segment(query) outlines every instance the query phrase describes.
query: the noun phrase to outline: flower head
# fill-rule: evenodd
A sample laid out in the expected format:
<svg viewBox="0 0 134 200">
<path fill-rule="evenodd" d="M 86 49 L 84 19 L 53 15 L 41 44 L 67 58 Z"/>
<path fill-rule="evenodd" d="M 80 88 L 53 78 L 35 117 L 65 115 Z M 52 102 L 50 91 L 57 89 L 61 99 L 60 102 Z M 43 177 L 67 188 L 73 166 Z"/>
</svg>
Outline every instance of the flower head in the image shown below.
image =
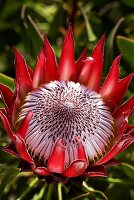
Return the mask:
<svg viewBox="0 0 134 200">
<path fill-rule="evenodd" d="M 114 60 L 110 70 L 104 82 L 101 87 L 101 81 L 103 62 L 103 49 L 105 37 L 104 34 L 93 50 L 91 57 L 87 57 L 86 49 L 75 63 L 74 54 L 74 44 L 72 30 L 70 25 L 64 41 L 59 63 L 58 66 L 53 51 L 46 37 L 44 39 L 44 46 L 40 51 L 37 60 L 36 66 L 34 71 L 29 67 L 17 49 L 14 49 L 15 55 L 15 66 L 16 70 L 15 91 L 13 92 L 5 85 L 0 84 L 0 89 L 5 108 L 0 110 L 0 115 L 3 125 L 11 140 L 11 142 L 8 146 L 3 148 L 3 150 L 20 158 L 20 166 L 22 170 L 31 170 L 40 176 L 53 178 L 61 181 L 65 181 L 69 178 L 80 176 L 90 177 L 99 176 L 107 176 L 106 167 L 117 163 L 114 159 L 114 157 L 128 147 L 134 140 L 134 125 L 128 125 L 128 119 L 133 112 L 134 104 L 134 95 L 128 101 L 121 105 L 120 104 L 126 92 L 130 82 L 133 77 L 134 73 L 124 78 L 119 80 L 119 69 L 120 55 Z"/>
</svg>

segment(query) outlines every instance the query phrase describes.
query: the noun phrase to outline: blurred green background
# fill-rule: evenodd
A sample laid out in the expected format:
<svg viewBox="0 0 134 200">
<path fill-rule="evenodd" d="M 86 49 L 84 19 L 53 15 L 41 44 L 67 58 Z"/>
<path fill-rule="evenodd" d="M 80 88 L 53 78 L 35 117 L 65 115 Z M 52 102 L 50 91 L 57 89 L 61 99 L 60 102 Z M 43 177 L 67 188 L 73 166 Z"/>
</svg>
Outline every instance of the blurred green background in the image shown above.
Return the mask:
<svg viewBox="0 0 134 200">
<path fill-rule="evenodd" d="M 104 32 L 106 32 L 105 57 L 103 76 L 105 77 L 109 69 L 113 59 L 122 52 L 123 56 L 121 62 L 121 77 L 123 77 L 134 71 L 134 0 L 79 0 L 68 0 L 64 1 L 60 0 L 37 0 L 33 1 L 29 0 L 1 0 L 0 3 L 0 82 L 9 85 L 13 90 L 13 79 L 4 76 L 3 73 L 13 78 L 15 74 L 14 63 L 13 46 L 17 47 L 24 56 L 28 63 L 33 69 L 36 62 L 37 55 L 43 43 L 43 35 L 46 34 L 55 51 L 57 59 L 59 59 L 62 43 L 69 24 L 71 21 L 75 37 L 75 57 L 78 58 L 85 47 L 87 47 L 90 56 L 91 51 Z M 28 200 L 65 200 L 73 200 L 77 199 L 86 200 L 91 199 L 101 200 L 105 199 L 114 200 L 134 200 L 134 144 L 120 155 L 116 158 L 123 163 L 121 166 L 111 167 L 107 170 L 111 173 L 109 178 L 87 179 L 86 181 L 87 185 L 83 186 L 72 183 L 68 186 L 64 186 L 60 184 L 53 184 L 49 185 L 43 181 L 38 181 L 35 175 L 28 173 L 20 173 L 17 169 L 18 163 L 17 159 L 2 152 L 0 154 L 0 199 L 5 200 L 19 200 L 23 199 Z M 4 130 L 0 127 L 0 145 L 1 147 L 7 144 L 9 140 Z M 131 84 L 127 93 L 125 99 L 129 98 L 133 94 L 134 88 L 134 84 Z M 134 123 L 134 119 L 130 118 L 130 123 Z"/>
</svg>

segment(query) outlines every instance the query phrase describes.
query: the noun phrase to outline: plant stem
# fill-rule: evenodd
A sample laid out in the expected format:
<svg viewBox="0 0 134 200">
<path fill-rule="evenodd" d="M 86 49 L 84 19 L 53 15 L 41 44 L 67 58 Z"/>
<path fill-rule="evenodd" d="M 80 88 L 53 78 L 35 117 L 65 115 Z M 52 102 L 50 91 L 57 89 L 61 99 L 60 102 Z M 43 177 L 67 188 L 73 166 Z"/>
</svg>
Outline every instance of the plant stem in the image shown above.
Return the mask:
<svg viewBox="0 0 134 200">
<path fill-rule="evenodd" d="M 49 184 L 48 187 L 48 192 L 47 192 L 45 200 L 49 200 L 53 198 L 52 197 L 53 192 L 52 192 L 54 184 Z"/>
<path fill-rule="evenodd" d="M 129 185 L 134 186 L 134 182 L 132 182 L 120 179 L 117 179 L 109 177 L 108 179 L 107 177 L 107 181 L 113 183 L 121 184 L 125 185 Z"/>
<path fill-rule="evenodd" d="M 36 200 L 41 200 L 43 196 L 46 189 L 46 185 L 47 187 L 46 182 L 43 187 L 41 189 Z"/>
<path fill-rule="evenodd" d="M 121 162 L 121 165 L 124 166 L 125 166 L 131 169 L 132 170 L 134 170 L 134 167 L 131 165 L 127 163 Z"/>
<path fill-rule="evenodd" d="M 43 41 L 43 37 L 39 29 L 34 21 L 30 15 L 27 16 L 27 17 L 34 28 L 42 41 Z"/>
<path fill-rule="evenodd" d="M 30 184 L 28 188 L 26 189 L 24 193 L 22 193 L 22 195 L 18 198 L 16 199 L 18 200 L 22 200 L 29 192 L 38 181 L 38 180 L 37 176 Z"/>
<path fill-rule="evenodd" d="M 93 189 L 95 188 L 90 187 L 86 184 L 87 183 L 83 181 L 83 185 L 91 194 L 91 192 L 94 193 L 98 193 L 102 195 L 100 196 L 103 196 L 105 200 L 108 200 L 107 196 L 102 192 L 98 190 Z"/>
<path fill-rule="evenodd" d="M 86 197 L 90 195 L 90 192 L 84 194 L 82 194 L 75 197 L 69 200 L 75 200 L 83 198 L 81 197 Z"/>
<path fill-rule="evenodd" d="M 58 200 L 62 200 L 62 184 L 60 182 L 58 185 Z"/>
<path fill-rule="evenodd" d="M 88 41 L 93 42 L 96 40 L 96 37 L 93 31 L 89 21 L 88 18 L 87 14 L 85 10 L 81 4 L 79 2 L 79 7 L 81 11 L 81 12 L 83 15 L 85 21 L 85 25 L 87 30 Z"/>
</svg>

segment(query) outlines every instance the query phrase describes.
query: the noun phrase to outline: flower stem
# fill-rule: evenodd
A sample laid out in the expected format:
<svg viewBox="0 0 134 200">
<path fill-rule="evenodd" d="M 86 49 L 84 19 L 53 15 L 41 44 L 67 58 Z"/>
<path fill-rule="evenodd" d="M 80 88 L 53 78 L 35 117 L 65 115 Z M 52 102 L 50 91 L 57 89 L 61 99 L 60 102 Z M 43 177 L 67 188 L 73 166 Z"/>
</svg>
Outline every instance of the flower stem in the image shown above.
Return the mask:
<svg viewBox="0 0 134 200">
<path fill-rule="evenodd" d="M 91 194 L 90 193 L 90 192 L 83 194 L 82 194 L 75 197 L 69 200 L 74 200 L 81 199 L 83 197 L 87 197 Z"/>
<path fill-rule="evenodd" d="M 36 31 L 41 40 L 43 41 L 43 37 L 39 29 L 34 21 L 30 15 L 27 16 L 27 17 L 32 25 Z"/>
<path fill-rule="evenodd" d="M 62 184 L 60 182 L 58 185 L 58 200 L 62 200 Z"/>
<path fill-rule="evenodd" d="M 117 179 L 109 177 L 108 179 L 107 177 L 107 181 L 113 183 L 121 184 L 134 186 L 134 182 L 132 182 L 120 179 Z"/>
<path fill-rule="evenodd" d="M 49 184 L 48 187 L 48 191 L 46 195 L 46 199 L 44 200 L 51 200 L 52 198 L 53 192 L 52 192 L 54 185 L 55 184 Z"/>
<path fill-rule="evenodd" d="M 37 197 L 36 196 L 36 200 L 41 200 L 43 197 L 44 193 L 46 189 L 46 185 L 47 187 L 46 182 L 43 187 L 41 189 Z"/>
<path fill-rule="evenodd" d="M 88 39 L 90 42 L 94 42 L 96 39 L 96 35 L 94 33 L 89 21 L 87 14 L 85 10 L 81 4 L 80 2 L 79 4 L 78 4 L 80 9 L 85 21 L 85 24 L 87 32 Z"/>
<path fill-rule="evenodd" d="M 131 165 L 127 163 L 122 162 L 121 165 L 124 166 L 125 166 L 131 169 L 132 170 L 134 170 L 134 167 Z"/>
<path fill-rule="evenodd" d="M 98 190 L 93 189 L 95 188 L 90 187 L 86 184 L 87 183 L 83 181 L 83 185 L 88 191 L 88 192 L 92 193 L 90 192 L 95 193 L 97 193 L 101 195 L 105 200 L 108 200 L 107 196 L 102 192 Z"/>
<path fill-rule="evenodd" d="M 30 184 L 28 188 L 26 189 L 24 193 L 22 193 L 22 195 L 18 198 L 16 199 L 18 200 L 22 200 L 29 192 L 38 181 L 38 178 L 37 177 L 34 179 L 33 180 Z"/>
</svg>

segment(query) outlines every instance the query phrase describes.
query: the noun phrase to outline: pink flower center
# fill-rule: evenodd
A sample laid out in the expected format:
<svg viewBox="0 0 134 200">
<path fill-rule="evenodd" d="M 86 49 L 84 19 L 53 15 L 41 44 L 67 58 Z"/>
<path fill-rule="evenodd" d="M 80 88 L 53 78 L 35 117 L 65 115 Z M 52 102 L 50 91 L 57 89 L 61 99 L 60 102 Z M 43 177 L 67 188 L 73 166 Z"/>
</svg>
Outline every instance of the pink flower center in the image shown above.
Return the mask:
<svg viewBox="0 0 134 200">
<path fill-rule="evenodd" d="M 106 153 L 107 149 L 110 145 L 113 137 L 113 126 L 114 122 L 111 114 L 108 108 L 103 101 L 100 95 L 84 86 L 77 83 L 66 81 L 55 81 L 43 85 L 38 88 L 27 95 L 25 102 L 19 115 L 19 120 L 23 119 L 28 111 L 32 109 L 33 117 L 29 126 L 28 131 L 25 137 L 26 145 L 27 143 L 29 149 L 34 152 L 34 154 L 45 161 L 48 160 L 51 154 L 57 140 L 62 139 L 66 147 L 65 154 L 65 165 L 67 165 L 73 161 L 77 159 L 77 149 L 78 147 L 76 138 L 79 138 L 83 144 L 86 154 L 88 157 L 89 161 L 97 159 L 101 156 Z"/>
</svg>

